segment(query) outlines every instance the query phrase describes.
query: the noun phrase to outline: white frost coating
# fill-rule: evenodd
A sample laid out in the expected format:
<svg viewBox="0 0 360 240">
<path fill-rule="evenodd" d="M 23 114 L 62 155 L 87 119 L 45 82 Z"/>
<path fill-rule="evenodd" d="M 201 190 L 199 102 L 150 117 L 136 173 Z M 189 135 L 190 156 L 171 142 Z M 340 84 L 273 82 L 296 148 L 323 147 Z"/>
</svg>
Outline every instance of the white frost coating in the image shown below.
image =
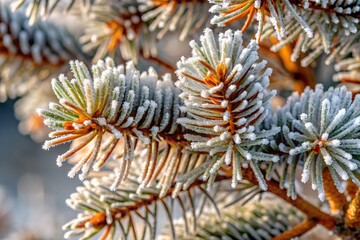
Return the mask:
<svg viewBox="0 0 360 240">
<path fill-rule="evenodd" d="M 224 113 L 223 120 L 225 121 L 229 121 L 231 116 L 230 117 L 230 113 L 231 112 L 227 111 Z"/>
<path fill-rule="evenodd" d="M 312 38 L 314 34 L 310 27 L 303 19 L 298 13 L 289 1 L 290 0 L 284 0 L 285 3 L 288 9 L 292 14 L 292 16 L 296 19 L 307 34 L 309 38 Z"/>
<path fill-rule="evenodd" d="M 224 109 L 225 108 L 227 107 L 229 102 L 227 100 L 223 100 L 221 103 L 221 105 Z"/>
<path fill-rule="evenodd" d="M 84 126 L 88 126 L 92 124 L 92 121 L 90 120 L 86 120 L 83 122 Z"/>
<path fill-rule="evenodd" d="M 107 124 L 106 119 L 104 118 L 96 118 L 95 120 L 97 121 L 99 125 L 104 126 L 108 125 Z"/>
<path fill-rule="evenodd" d="M 262 0 L 255 0 L 254 5 L 255 8 L 258 9 L 261 7 Z"/>
<path fill-rule="evenodd" d="M 120 139 L 122 137 L 122 133 L 118 130 L 112 125 L 108 124 L 107 126 L 114 135 L 116 139 Z"/>
<path fill-rule="evenodd" d="M 239 134 L 235 134 L 233 138 L 233 139 L 236 144 L 240 144 L 241 142 L 241 138 Z"/>
</svg>

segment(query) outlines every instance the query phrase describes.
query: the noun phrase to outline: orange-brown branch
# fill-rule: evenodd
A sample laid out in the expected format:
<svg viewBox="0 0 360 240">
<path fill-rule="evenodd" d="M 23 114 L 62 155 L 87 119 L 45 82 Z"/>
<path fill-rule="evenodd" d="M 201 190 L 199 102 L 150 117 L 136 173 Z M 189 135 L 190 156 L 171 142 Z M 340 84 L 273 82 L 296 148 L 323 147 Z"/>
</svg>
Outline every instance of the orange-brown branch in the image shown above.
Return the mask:
<svg viewBox="0 0 360 240">
<path fill-rule="evenodd" d="M 349 205 L 349 206 L 346 213 L 346 217 L 345 221 L 347 226 L 351 228 L 360 228 L 360 190 L 358 190 L 354 198 Z"/>
<path fill-rule="evenodd" d="M 174 189 L 174 185 L 173 187 L 169 189 L 169 190 L 164 197 L 160 198 L 158 194 L 152 194 L 149 198 L 145 200 L 145 199 L 134 202 L 134 204 L 121 208 L 117 208 L 111 209 L 111 215 L 113 220 L 119 220 L 131 215 L 131 212 L 135 212 L 143 207 L 148 206 L 160 200 L 171 196 Z M 106 221 L 106 212 L 100 212 L 95 214 L 94 214 L 92 218 L 87 221 L 87 222 L 91 223 L 92 226 L 96 228 L 102 228 L 108 225 Z M 190 188 L 184 191 L 188 191 L 194 187 L 206 184 L 206 181 L 198 180 L 188 187 Z M 232 176 L 218 175 L 215 180 L 215 182 L 218 182 L 230 179 Z M 83 222 L 76 227 L 84 227 L 86 222 Z"/>
<path fill-rule="evenodd" d="M 141 48 L 140 53 L 140 54 L 143 58 L 154 62 L 169 70 L 172 74 L 174 72 L 176 68 L 174 66 L 158 57 L 152 56 L 146 56 L 145 57 L 144 52 Z"/>
<path fill-rule="evenodd" d="M 298 209 L 308 216 L 308 218 L 326 227 L 327 229 L 332 230 L 335 226 L 335 218 L 334 218 L 328 214 L 323 212 L 318 208 L 310 203 L 299 196 L 294 200 L 287 196 L 286 190 L 280 188 L 278 182 L 274 180 L 266 181 L 268 186 L 268 191 L 276 195 Z M 251 170 L 247 169 L 242 169 L 243 178 L 255 184 L 259 184 L 255 175 Z M 223 168 L 223 172 L 231 176 L 232 170 L 227 168 Z"/>
<path fill-rule="evenodd" d="M 348 180 L 347 184 L 346 191 L 347 196 L 349 196 L 351 200 L 355 197 L 356 194 L 359 189 L 359 188 L 352 180 Z"/>
<path fill-rule="evenodd" d="M 307 67 L 301 67 L 300 61 L 294 62 L 291 59 L 291 55 L 293 51 L 293 45 L 287 45 L 283 47 L 277 52 L 273 52 L 268 49 L 270 47 L 262 43 L 259 45 L 263 48 L 261 50 L 270 55 L 274 55 L 274 57 L 279 59 L 283 68 L 292 76 L 295 81 L 293 83 L 293 90 L 301 93 L 307 85 L 308 87 L 314 88 L 316 83 L 313 72 L 312 72 L 311 68 Z M 272 36 L 270 39 L 272 45 L 279 43 L 279 40 Z"/>
<path fill-rule="evenodd" d="M 36 67 L 42 67 L 46 65 L 48 67 L 58 68 L 62 66 L 68 62 L 61 60 L 60 59 L 58 63 L 54 63 L 50 62 L 47 58 L 43 58 L 41 63 L 37 63 L 34 59 L 31 54 L 24 54 L 20 51 L 19 51 L 15 54 L 9 52 L 8 50 L 2 43 L 3 40 L 0 37 L 0 55 L 6 56 L 6 58 L 16 57 L 16 58 L 31 62 L 32 65 Z M 20 49 L 20 44 L 18 43 L 17 42 L 16 38 L 15 40 L 12 40 L 16 43 L 14 43 L 17 49 Z"/>
<path fill-rule="evenodd" d="M 292 238 L 300 236 L 307 232 L 317 225 L 317 222 L 310 219 L 306 219 L 308 220 L 305 220 L 291 229 L 287 231 L 286 231 L 279 235 L 273 238 L 273 240 L 285 240 L 292 239 Z"/>
<path fill-rule="evenodd" d="M 324 185 L 325 193 L 326 198 L 330 206 L 331 211 L 332 213 L 336 213 L 339 211 L 344 211 L 348 203 L 344 194 L 340 193 L 334 184 L 332 177 L 328 168 L 325 168 L 322 173 Z"/>
</svg>

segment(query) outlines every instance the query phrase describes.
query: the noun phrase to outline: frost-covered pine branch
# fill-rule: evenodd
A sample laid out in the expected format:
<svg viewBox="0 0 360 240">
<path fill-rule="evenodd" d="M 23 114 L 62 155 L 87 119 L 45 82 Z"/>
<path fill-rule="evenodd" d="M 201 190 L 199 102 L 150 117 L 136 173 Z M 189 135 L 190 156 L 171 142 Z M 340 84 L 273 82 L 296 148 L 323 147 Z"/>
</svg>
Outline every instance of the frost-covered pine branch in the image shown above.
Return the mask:
<svg viewBox="0 0 360 240">
<path fill-rule="evenodd" d="M 256 202 L 248 204 L 245 206 L 238 205 L 223 209 L 222 214 L 223 218 L 219 218 L 215 213 L 206 213 L 202 215 L 198 221 L 197 231 L 193 233 L 187 233 L 184 229 L 184 222 L 180 220 L 175 223 L 175 227 L 180 234 L 179 234 L 177 239 L 191 239 L 202 240 L 215 238 L 220 239 L 271 239 L 294 226 L 298 224 L 303 220 L 303 216 L 296 210 L 287 206 L 285 208 L 283 204 L 275 199 L 265 199 L 260 203 Z M 167 228 L 158 239 L 166 240 L 171 238 L 167 232 Z M 271 205 L 271 209 L 267 207 Z"/>
<path fill-rule="evenodd" d="M 301 52 L 307 52 L 307 56 L 302 59 L 301 64 L 306 67 L 317 58 L 321 53 L 331 54 L 329 53 L 336 50 L 336 46 L 349 36 L 357 33 L 359 29 L 359 24 L 360 6 L 358 0 L 345 1 L 325 1 L 321 2 L 309 0 L 303 1 L 286 0 L 266 1 L 259 0 L 247 1 L 230 0 L 232 1 L 214 0 L 209 2 L 214 4 L 210 11 L 219 15 L 214 16 L 211 22 L 220 26 L 229 24 L 243 18 L 247 18 L 242 29 L 244 33 L 249 26 L 254 18 L 258 21 L 256 37 L 258 41 L 264 40 L 273 34 L 280 42 L 272 47 L 272 51 L 277 51 L 285 45 L 296 43 L 292 56 L 292 60 L 295 61 L 299 58 Z"/>
<path fill-rule="evenodd" d="M 109 189 L 113 182 L 116 176 L 112 174 L 101 178 L 95 178 L 90 181 L 84 181 L 84 186 L 78 187 L 77 192 L 72 194 L 66 202 L 68 206 L 81 213 L 76 218 L 63 225 L 63 229 L 67 231 L 64 236 L 65 239 L 77 236 L 82 236 L 81 239 L 87 239 L 91 237 L 107 238 L 112 239 L 118 238 L 131 239 L 154 239 L 161 227 L 167 222 L 171 227 L 170 232 L 174 239 L 178 230 L 173 226 L 175 217 L 179 215 L 183 217 L 188 230 L 195 231 L 198 218 L 202 215 L 195 209 L 199 206 L 217 209 L 217 205 L 211 194 L 203 188 L 204 182 L 200 181 L 193 184 L 189 189 L 182 191 L 175 197 L 171 198 L 173 187 L 165 196 L 160 196 L 160 190 L 154 187 L 145 187 L 140 195 L 138 192 L 139 184 L 136 178 L 136 174 L 130 173 L 127 181 L 118 189 L 114 191 Z M 219 176 L 216 180 L 217 184 L 230 178 L 223 176 Z M 167 219 L 159 219 L 159 212 L 164 212 Z M 203 197 L 203 201 L 198 202 L 199 196 Z"/>
<path fill-rule="evenodd" d="M 241 31 L 233 32 L 229 30 L 224 33 L 220 33 L 217 41 L 211 29 L 206 29 L 200 40 L 201 46 L 194 41 L 190 43 L 193 50 L 191 58 L 183 58 L 178 64 L 178 73 L 179 80 L 176 84 L 183 92 L 181 96 L 185 105 L 180 109 L 187 114 L 186 118 L 178 118 L 178 123 L 194 133 L 185 135 L 186 140 L 191 141 L 192 150 L 207 152 L 214 157 L 212 162 L 208 162 L 196 170 L 196 174 L 204 173 L 203 179 L 210 178 L 210 183 L 215 177 L 220 168 L 224 165 L 233 165 L 233 177 L 232 186 L 235 187 L 242 178 L 241 167 L 246 168 L 250 166 L 257 176 L 261 188 L 266 190 L 266 184 L 258 166 L 258 161 L 267 161 L 278 162 L 278 156 L 264 153 L 258 150 L 260 146 L 269 144 L 268 138 L 277 133 L 280 129 L 276 128 L 266 131 L 261 131 L 258 127 L 269 113 L 269 104 L 276 92 L 267 90 L 271 69 L 265 69 L 266 61 L 258 61 L 257 45 L 255 41 L 251 41 L 247 46 L 243 46 Z"/>
<path fill-rule="evenodd" d="M 347 85 L 359 83 L 359 36 L 360 0 L 333 1 L 299 0 L 88 0 L 83 1 L 17 0 L 9 7 L 0 5 L 0 98 L 23 96 L 16 105 L 22 131 L 32 134 L 42 133 L 41 120 L 52 130 L 42 148 L 49 149 L 64 143 L 71 143 L 69 149 L 57 157 L 59 167 L 65 162 L 73 165 L 67 176 L 72 177 L 78 174 L 83 183 L 67 201 L 68 206 L 81 213 L 64 226 L 66 238 L 134 239 L 181 238 L 289 239 L 303 235 L 319 224 L 338 236 L 358 240 L 360 224 L 359 190 L 360 140 L 360 99 L 355 88 L 335 85 L 331 78 Z M 61 5 L 70 7 L 81 6 L 53 23 L 43 19 L 55 9 L 59 10 Z M 319 199 L 328 203 L 319 207 L 312 201 L 297 195 L 303 191 L 307 193 L 317 189 Z M 266 201 L 267 192 L 297 208 L 304 216 L 280 203 Z M 75 19 L 69 31 L 59 27 L 66 18 Z M 159 221 L 164 218 L 169 225 L 160 233 Z M 320 71 L 326 65 L 332 65 L 337 73 Z M 195 40 L 190 41 L 190 48 L 181 44 L 192 35 Z M 159 75 L 155 72 L 165 66 L 170 72 Z M 33 115 L 34 105 L 39 105 L 38 116 Z M 202 28 L 212 22 L 211 29 Z M 313 190 L 305 184 L 310 180 Z M 77 42 L 78 37 L 82 45 L 82 50 Z"/>
<path fill-rule="evenodd" d="M 324 168 L 328 168 L 335 185 L 340 193 L 346 191 L 340 181 L 350 179 L 360 187 L 360 182 L 358 178 L 360 162 L 358 157 L 360 153 L 359 149 L 360 139 L 360 96 L 356 96 L 352 100 L 352 95 L 345 87 L 337 88 L 331 88 L 324 92 L 323 85 L 317 85 L 314 91 L 308 88 L 300 95 L 294 94 L 288 98 L 286 105 L 275 113 L 270 121 L 274 124 L 282 128 L 281 133 L 275 138 L 275 142 L 271 146 L 281 152 L 286 153 L 281 159 L 285 166 L 281 176 L 283 184 L 287 181 L 287 186 L 291 197 L 296 198 L 295 182 L 296 180 L 296 171 L 300 165 L 302 168 L 301 182 L 305 183 L 311 179 L 313 189 L 318 191 L 319 199 L 325 201 L 325 194 L 322 173 Z M 273 170 L 272 166 L 269 171 Z"/>
<path fill-rule="evenodd" d="M 125 179 L 135 154 L 135 149 L 145 150 L 145 158 L 143 174 L 139 177 L 143 187 L 150 184 L 158 174 L 165 176 L 160 184 L 163 188 L 163 194 L 167 191 L 181 165 L 181 160 L 188 162 L 193 155 L 186 152 L 184 148 L 187 144 L 177 123 L 177 119 L 181 116 L 180 110 L 181 100 L 178 96 L 180 91 L 174 87 L 169 75 L 164 75 L 163 80 L 159 80 L 157 74 L 153 68 L 141 74 L 130 61 L 125 65 L 114 66 L 114 62 L 109 58 L 104 61 L 100 61 L 92 67 L 92 74 L 82 62 L 75 61 L 70 63 L 74 78 L 70 80 L 63 75 L 52 81 L 53 89 L 59 100 L 59 104 L 50 102 L 48 110 L 42 109 L 37 112 L 45 118 L 44 123 L 54 130 L 49 136 L 54 139 L 46 141 L 43 147 L 47 149 L 66 142 L 74 142 L 70 150 L 58 157 L 57 163 L 60 167 L 63 162 L 87 146 L 91 146 L 79 159 L 69 173 L 69 177 L 73 177 L 81 170 L 80 178 L 84 180 L 91 171 L 101 169 L 114 150 L 121 146 L 122 152 L 115 157 L 119 162 L 117 177 L 112 187 L 114 190 Z M 199 156 L 193 159 L 194 163 L 198 160 Z M 204 161 L 209 157 L 205 157 L 198 161 Z"/>
<path fill-rule="evenodd" d="M 71 58 L 83 59 L 86 55 L 82 53 L 79 45 L 72 35 L 65 29 L 50 22 L 39 22 L 31 26 L 28 24 L 29 19 L 21 12 L 12 13 L 7 4 L 0 2 L 0 39 L 1 43 L 0 48 L 1 74 L 0 87 L 0 101 L 5 101 L 9 95 L 11 99 L 24 94 L 38 82 L 43 81 L 60 72 L 65 72 L 67 63 Z"/>
<path fill-rule="evenodd" d="M 80 40 L 83 44 L 83 48 L 87 51 L 96 50 L 96 54 L 93 58 L 97 61 L 105 56 L 110 56 L 115 57 L 120 53 L 123 59 L 137 62 L 141 51 L 146 56 L 156 55 L 155 39 L 148 29 L 144 22 L 141 21 L 141 15 L 136 1 L 129 0 L 121 1 L 111 1 L 99 0 L 96 5 L 92 6 L 88 14 L 89 16 L 89 22 L 86 26 L 85 33 L 81 36 Z"/>
<path fill-rule="evenodd" d="M 72 0 L 67 1 L 55 0 L 14 0 L 16 1 L 12 1 L 11 8 L 14 11 L 18 11 L 19 9 L 26 8 L 26 16 L 29 17 L 29 24 L 32 25 L 39 19 L 37 18 L 42 18 L 44 19 L 48 17 L 54 10 L 60 8 L 60 5 L 64 5 L 64 2 L 66 2 L 66 11 L 68 11 L 72 8 L 78 3 L 82 3 L 80 7 L 87 7 L 91 5 L 95 0 L 84 0 L 80 1 Z"/>
<path fill-rule="evenodd" d="M 272 51 L 277 51 L 285 45 L 295 43 L 293 52 L 291 56 L 291 60 L 294 61 L 301 59 L 301 65 L 305 67 L 309 65 L 323 53 L 329 55 L 329 59 L 328 62 L 341 51 L 344 46 L 344 42 L 348 42 L 348 39 L 355 37 L 359 30 L 359 24 L 360 6 L 358 1 L 338 1 L 323 3 L 321 6 L 316 3 L 309 1 L 311 4 L 309 8 L 302 7 L 298 10 L 304 22 L 306 22 L 313 33 L 313 37 L 300 30 L 301 23 L 287 20 L 285 28 L 287 32 L 286 36 L 280 40 L 280 42 L 272 47 Z M 273 28 L 268 22 L 266 27 L 264 25 L 264 32 L 263 39 L 270 35 L 272 31 L 268 31 Z M 292 14 L 288 14 L 287 19 L 292 19 Z M 301 56 L 304 52 L 306 56 Z"/>
<path fill-rule="evenodd" d="M 208 5 L 206 4 L 206 0 L 195 0 L 191 1 L 185 0 L 167 0 L 163 1 L 153 0 L 137 0 L 139 3 L 139 10 L 144 13 L 141 18 L 145 22 L 149 22 L 149 30 L 152 32 L 159 30 L 156 34 L 157 38 L 160 39 L 169 31 L 174 31 L 177 29 L 181 29 L 181 32 L 179 36 L 179 40 L 184 40 L 187 35 L 191 32 L 194 32 L 202 27 L 208 19 Z"/>
</svg>

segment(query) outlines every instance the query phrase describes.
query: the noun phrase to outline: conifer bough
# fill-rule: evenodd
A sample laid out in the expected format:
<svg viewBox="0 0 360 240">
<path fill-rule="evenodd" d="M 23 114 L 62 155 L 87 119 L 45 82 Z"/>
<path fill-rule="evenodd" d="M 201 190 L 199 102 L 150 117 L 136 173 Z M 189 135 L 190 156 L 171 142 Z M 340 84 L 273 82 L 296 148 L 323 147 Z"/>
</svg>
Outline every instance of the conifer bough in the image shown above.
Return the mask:
<svg viewBox="0 0 360 240">
<path fill-rule="evenodd" d="M 180 183 L 202 176 L 204 180 L 209 179 L 210 187 L 221 167 L 231 164 L 233 171 L 232 187 L 242 180 L 241 169 L 249 166 L 256 176 L 261 189 L 266 190 L 266 182 L 259 167 L 262 161 L 271 162 L 276 165 L 282 155 L 275 154 L 265 145 L 278 146 L 278 151 L 286 153 L 288 164 L 297 164 L 290 159 L 299 155 L 304 162 L 303 181 L 307 181 L 311 174 L 314 189 L 318 189 L 320 199 L 325 200 L 322 179 L 322 159 L 328 168 L 340 192 L 344 191 L 335 172 L 345 181 L 350 176 L 354 182 L 360 185 L 355 175 L 358 169 L 357 150 L 360 140 L 357 132 L 360 128 L 358 97 L 352 102 L 350 93 L 344 88 L 331 89 L 324 94 L 320 84 L 314 93 L 307 89 L 301 97 L 295 95 L 289 98 L 288 103 L 276 113 L 270 130 L 264 129 L 262 122 L 268 116 L 270 101 L 276 92 L 267 90 L 271 69 L 265 69 L 266 61 L 258 62 L 257 45 L 255 41 L 251 41 L 245 48 L 242 44 L 242 35 L 240 31 L 220 33 L 217 42 L 211 30 L 207 28 L 200 39 L 201 47 L 195 42 L 190 42 L 193 49 L 192 57 L 182 59 L 179 63 L 177 89 L 170 79 L 169 75 L 165 75 L 163 81 L 158 80 L 158 76 L 152 68 L 142 74 L 136 70 L 131 62 L 115 67 L 112 60 L 100 61 L 92 67 L 92 75 L 82 62 L 72 62 L 71 67 L 75 78 L 71 80 L 62 75 L 51 83 L 61 104 L 51 103 L 49 110 L 39 110 L 47 125 L 56 130 L 49 134 L 53 139 L 45 142 L 44 150 L 65 142 L 74 141 L 70 150 L 59 156 L 57 162 L 59 166 L 67 159 L 89 144 L 93 145 L 76 163 L 68 175 L 72 177 L 82 169 L 80 179 L 84 179 L 92 170 L 99 170 L 111 155 L 113 150 L 121 148 L 122 153 L 116 157 L 120 163 L 113 189 L 125 180 L 137 147 L 148 146 L 147 161 L 140 181 L 144 181 L 143 186 L 150 184 L 157 162 L 157 156 L 161 150 L 158 142 L 164 142 L 175 148 L 159 167 L 168 164 L 168 174 L 176 174 L 179 169 L 180 151 L 184 151 L 208 155 L 198 166 L 193 165 L 194 169 L 187 169 L 186 173 L 176 179 Z M 167 179 L 162 195 L 169 189 L 170 179 Z M 106 134 L 112 135 L 105 144 L 103 140 Z M 292 181 L 289 186 L 290 190 L 295 186 Z M 314 111 L 319 107 L 321 112 Z"/>
<path fill-rule="evenodd" d="M 70 33 L 62 27 L 56 25 L 51 22 L 39 22 L 29 27 L 28 19 L 22 12 L 11 12 L 8 6 L 0 2 L 0 67 L 1 73 L 0 78 L 0 102 L 4 101 L 9 97 L 14 98 L 25 94 L 38 83 L 58 74 L 66 69 L 65 67 L 68 61 L 73 58 L 83 59 L 87 56 L 81 50 L 79 45 Z"/>
<path fill-rule="evenodd" d="M 257 176 L 261 188 L 266 190 L 266 185 L 258 166 L 258 161 L 279 161 L 277 156 L 260 152 L 254 148 L 269 143 L 268 138 L 280 131 L 277 127 L 267 131 L 262 131 L 258 127 L 269 113 L 269 104 L 276 92 L 268 90 L 270 69 L 265 69 L 266 61 L 258 62 L 257 44 L 252 40 L 245 48 L 242 43 L 242 36 L 241 31 L 220 33 L 217 41 L 210 29 L 206 29 L 200 39 L 201 47 L 194 40 L 190 44 L 193 50 L 192 57 L 187 59 L 183 58 L 178 64 L 178 72 L 179 80 L 176 85 L 184 92 L 180 95 L 184 101 L 183 111 L 187 113 L 187 117 L 177 120 L 181 125 L 197 134 L 186 134 L 185 138 L 190 141 L 193 150 L 207 152 L 211 155 L 223 155 L 214 159 L 214 163 L 208 164 L 203 179 L 212 178 L 224 164 L 228 165 L 232 164 L 233 170 L 233 177 L 232 186 L 235 187 L 242 178 L 240 166 L 245 167 L 250 166 Z"/>
<path fill-rule="evenodd" d="M 356 176 L 359 172 L 360 162 L 360 96 L 357 94 L 353 100 L 351 92 L 347 91 L 346 87 L 330 88 L 325 92 L 322 85 L 317 85 L 314 90 L 307 88 L 301 95 L 295 94 L 289 97 L 285 106 L 275 113 L 272 123 L 282 127 L 281 133 L 276 140 L 276 144 L 272 144 L 281 152 L 288 153 L 284 157 L 283 161 L 288 165 L 283 173 L 283 179 L 288 178 L 290 191 L 293 198 L 296 193 L 295 189 L 295 173 L 290 169 L 296 169 L 297 164 L 303 165 L 301 181 L 305 183 L 311 178 L 313 190 L 317 189 L 321 200 L 325 201 L 325 194 L 322 174 L 323 168 L 328 168 L 332 178 L 339 192 L 343 193 L 345 189 L 342 185 L 339 179 L 346 180 L 350 178 L 355 183 L 360 186 L 360 182 Z"/>
<path fill-rule="evenodd" d="M 180 91 L 176 89 L 171 80 L 169 75 L 165 75 L 163 81 L 159 80 L 155 70 L 151 68 L 146 72 L 140 73 L 134 66 L 132 62 L 115 67 L 111 59 L 100 61 L 92 67 L 92 75 L 82 62 L 75 61 L 70 63 L 74 78 L 70 80 L 62 75 L 57 79 L 53 79 L 52 83 L 53 89 L 58 98 L 60 104 L 50 103 L 48 110 L 38 110 L 39 114 L 45 118 L 44 123 L 55 131 L 49 134 L 53 139 L 45 142 L 43 148 L 46 149 L 70 141 L 74 141 L 70 150 L 58 157 L 57 163 L 60 167 L 63 162 L 91 143 L 92 145 L 69 172 L 69 177 L 73 177 L 81 170 L 80 179 L 84 179 L 93 170 L 99 170 L 106 162 L 115 148 L 121 147 L 123 151 L 117 158 L 121 158 L 116 180 L 111 188 L 115 189 L 121 181 L 125 179 L 135 154 L 135 149 L 140 145 L 148 149 L 148 166 L 151 162 L 152 167 L 146 166 L 149 172 L 144 176 L 143 181 L 149 182 L 153 174 L 159 149 L 159 142 L 163 141 L 174 146 L 174 141 L 183 139 L 176 122 L 180 114 L 181 101 L 178 96 Z M 175 158 L 180 150 L 180 144 L 173 149 L 164 157 L 163 161 L 179 161 Z M 103 142 L 107 134 L 111 135 L 105 143 Z"/>
<path fill-rule="evenodd" d="M 83 54 L 71 36 L 54 25 L 45 24 L 38 16 L 48 15 L 61 4 L 59 0 L 19 0 L 12 4 L 12 10 L 21 11 L 27 8 L 28 19 L 4 6 L 0 12 L 0 44 L 1 66 L 0 99 L 25 93 L 34 82 L 64 71 L 50 83 L 59 103 L 51 102 L 48 109 L 38 109 L 39 117 L 52 131 L 44 145 L 44 149 L 71 142 L 70 149 L 57 157 L 59 167 L 66 161 L 74 165 L 67 176 L 74 177 L 77 173 L 84 184 L 66 201 L 70 207 L 82 213 L 64 226 L 66 238 L 80 236 L 83 240 L 95 236 L 101 239 L 138 238 L 188 238 L 289 239 L 300 236 L 320 223 L 335 234 L 357 240 L 360 236 L 360 179 L 360 97 L 343 86 L 325 88 L 315 83 L 325 81 L 310 68 L 321 63 L 320 55 L 326 53 L 325 64 L 334 64 L 336 72 L 332 79 L 346 83 L 359 84 L 360 0 L 337 1 L 297 0 L 121 0 L 92 0 L 80 1 L 89 7 L 83 18 L 85 26 L 79 26 L 80 41 L 87 54 Z M 166 38 L 172 47 L 177 45 L 208 22 L 212 23 L 213 30 L 206 28 L 198 41 L 190 41 L 191 54 L 180 58 L 177 69 L 164 59 L 177 52 L 160 43 Z M 235 206 L 267 197 L 268 193 L 275 195 L 298 209 L 294 212 L 271 207 L 267 211 L 255 204 L 256 210 Z M 328 200 L 330 211 L 326 207 L 318 208 L 298 195 L 298 185 L 305 189 L 308 180 L 321 201 Z M 42 98 L 33 97 L 44 92 L 43 98 L 52 98 L 46 93 L 47 81 L 20 101 L 20 109 L 32 109 L 28 105 L 42 104 Z M 153 67 L 141 72 L 143 66 L 148 66 L 148 60 L 172 70 L 160 78 Z M 274 56 L 276 60 L 270 63 L 276 75 L 258 55 L 259 47 L 266 58 Z M 159 229 L 163 227 L 158 220 L 161 211 L 168 219 L 164 234 L 159 235 Z M 72 77 L 61 68 L 73 57 L 79 59 L 70 62 Z M 77 1 L 69 0 L 68 9 L 76 6 Z M 175 223 L 175 218 L 181 214 L 184 221 Z M 176 37 L 166 36 L 171 31 L 176 31 Z M 98 61 L 89 69 L 86 65 L 92 61 Z M 245 20 L 241 26 L 234 23 L 241 19 Z M 285 74 L 290 86 L 283 81 Z M 115 60 L 124 63 L 115 66 Z M 300 91 L 288 97 L 293 90 Z M 233 30 L 221 29 L 226 25 Z M 297 183 L 297 173 L 301 174 Z"/>
</svg>

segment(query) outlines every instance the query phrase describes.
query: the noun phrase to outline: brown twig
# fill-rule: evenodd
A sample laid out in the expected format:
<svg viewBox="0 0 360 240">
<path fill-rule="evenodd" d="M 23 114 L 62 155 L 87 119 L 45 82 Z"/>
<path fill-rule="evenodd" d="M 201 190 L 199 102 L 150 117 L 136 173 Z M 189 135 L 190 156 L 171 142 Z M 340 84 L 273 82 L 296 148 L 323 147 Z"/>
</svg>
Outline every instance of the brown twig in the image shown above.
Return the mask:
<svg viewBox="0 0 360 240">
<path fill-rule="evenodd" d="M 145 57 L 144 52 L 141 48 L 140 53 L 140 54 L 143 58 L 154 62 L 169 70 L 169 71 L 173 73 L 176 69 L 174 66 L 161 59 L 158 57 L 153 56 L 149 55 L 151 56 L 146 56 Z"/>
<path fill-rule="evenodd" d="M 334 184 L 332 177 L 328 168 L 325 168 L 322 173 L 324 185 L 326 200 L 328 201 L 332 213 L 337 213 L 340 211 L 344 211 L 348 203 L 344 194 L 340 193 Z"/>
<path fill-rule="evenodd" d="M 317 225 L 317 222 L 310 219 L 307 219 L 302 222 L 289 230 L 288 230 L 273 238 L 272 240 L 288 240 L 302 235 L 310 230 Z"/>
<path fill-rule="evenodd" d="M 346 213 L 345 221 L 347 226 L 351 228 L 360 228 L 360 190 L 358 190 L 354 198 L 350 203 Z"/>
<path fill-rule="evenodd" d="M 268 186 L 268 190 L 272 193 L 276 195 L 292 205 L 301 211 L 305 214 L 310 218 L 312 218 L 319 223 L 323 225 L 330 230 L 334 228 L 335 224 L 335 219 L 331 216 L 326 213 L 323 212 L 318 208 L 310 203 L 299 196 L 294 200 L 287 196 L 286 191 L 280 188 L 278 182 L 271 180 L 267 182 Z M 254 181 L 254 179 L 251 180 Z"/>
<path fill-rule="evenodd" d="M 125 206 L 127 207 L 117 208 L 111 209 L 112 218 L 118 220 L 123 219 L 131 215 L 130 213 L 138 210 L 144 207 L 150 206 L 153 203 L 171 196 L 174 189 L 174 185 L 173 187 L 169 189 L 169 190 L 164 197 L 160 198 L 158 194 L 153 194 L 147 199 L 136 201 L 131 205 Z M 97 228 L 101 228 L 107 225 L 106 218 L 106 212 L 98 212 L 91 217 L 87 222 L 90 222 L 92 226 Z M 188 189 L 183 191 L 184 192 L 188 191 L 194 187 L 204 184 L 206 184 L 206 181 L 198 180 L 191 184 Z M 226 180 L 231 179 L 231 176 L 218 175 L 215 180 L 215 182 L 218 182 Z M 84 227 L 86 222 L 83 222 L 76 227 Z"/>
<path fill-rule="evenodd" d="M 316 84 L 315 77 L 310 67 L 302 67 L 299 61 L 295 62 L 294 63 L 291 59 L 291 55 L 293 51 L 293 46 L 291 45 L 287 45 L 283 47 L 276 53 L 278 55 L 282 62 L 283 68 L 293 76 L 295 81 L 294 82 L 294 90 L 300 93 L 302 93 L 302 92 L 306 86 L 308 86 L 312 88 L 314 88 Z M 279 42 L 275 37 L 270 37 L 273 46 Z"/>
<path fill-rule="evenodd" d="M 351 200 L 355 197 L 356 194 L 359 189 L 359 188 L 352 180 L 348 180 L 346 190 L 346 194 L 349 196 Z"/>
<path fill-rule="evenodd" d="M 278 182 L 273 180 L 266 181 L 268 186 L 268 191 L 276 195 L 301 211 L 310 219 L 315 222 L 322 225 L 331 231 L 335 226 L 335 218 L 326 213 L 323 212 L 318 208 L 310 203 L 299 196 L 294 200 L 287 196 L 286 190 L 280 188 Z M 253 172 L 247 169 L 242 169 L 243 178 L 255 184 L 259 184 Z M 223 169 L 224 173 L 231 174 L 231 169 Z"/>
</svg>

